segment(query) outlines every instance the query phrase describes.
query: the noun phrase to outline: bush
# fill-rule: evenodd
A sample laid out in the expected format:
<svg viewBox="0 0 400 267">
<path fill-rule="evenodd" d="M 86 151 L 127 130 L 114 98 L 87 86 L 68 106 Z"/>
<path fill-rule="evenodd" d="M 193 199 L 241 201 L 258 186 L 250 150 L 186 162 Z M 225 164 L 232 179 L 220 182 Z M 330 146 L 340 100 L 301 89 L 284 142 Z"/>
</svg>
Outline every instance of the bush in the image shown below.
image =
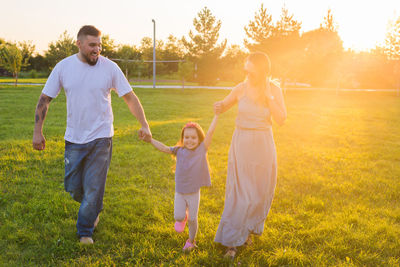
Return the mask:
<svg viewBox="0 0 400 267">
<path fill-rule="evenodd" d="M 34 69 L 32 69 L 29 73 L 29 77 L 32 78 L 38 78 L 38 74 L 36 70 Z"/>
<path fill-rule="evenodd" d="M 19 78 L 47 78 L 49 76 L 49 72 L 47 71 L 38 71 L 35 69 L 33 69 L 29 71 L 21 71 L 19 74 Z"/>
</svg>

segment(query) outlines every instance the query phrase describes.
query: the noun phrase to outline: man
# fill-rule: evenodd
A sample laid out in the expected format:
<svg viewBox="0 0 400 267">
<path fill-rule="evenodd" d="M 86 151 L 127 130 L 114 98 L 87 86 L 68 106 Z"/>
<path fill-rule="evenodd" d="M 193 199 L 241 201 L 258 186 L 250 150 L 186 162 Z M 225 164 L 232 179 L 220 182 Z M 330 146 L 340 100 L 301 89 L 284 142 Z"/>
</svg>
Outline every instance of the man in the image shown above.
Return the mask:
<svg viewBox="0 0 400 267">
<path fill-rule="evenodd" d="M 45 149 L 45 140 L 42 130 L 50 101 L 55 98 L 63 87 L 66 95 L 67 103 L 67 125 L 65 135 L 65 176 L 64 180 L 65 190 L 70 193 L 73 199 L 81 203 L 78 214 L 77 227 L 77 232 L 81 243 L 88 244 L 93 244 L 92 234 L 99 220 L 99 214 L 103 206 L 103 198 L 107 174 L 112 154 L 113 116 L 111 105 L 111 90 L 115 90 L 119 96 L 123 98 L 132 114 L 136 117 L 142 126 L 139 132 L 139 138 L 148 142 L 151 140 L 151 133 L 141 104 L 119 67 L 114 62 L 100 55 L 101 47 L 101 32 L 93 26 L 86 25 L 79 30 L 76 43 L 79 49 L 78 53 L 64 59 L 57 64 L 49 76 L 38 102 L 35 114 L 35 127 L 33 137 L 33 148 L 39 150 Z"/>
</svg>

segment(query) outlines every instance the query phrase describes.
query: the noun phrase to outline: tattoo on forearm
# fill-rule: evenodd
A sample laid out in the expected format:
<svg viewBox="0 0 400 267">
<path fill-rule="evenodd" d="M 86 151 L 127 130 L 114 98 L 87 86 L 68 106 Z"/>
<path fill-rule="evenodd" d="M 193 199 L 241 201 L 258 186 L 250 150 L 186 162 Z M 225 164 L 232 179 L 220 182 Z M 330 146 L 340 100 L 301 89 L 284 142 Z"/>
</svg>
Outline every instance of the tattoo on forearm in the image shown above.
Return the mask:
<svg viewBox="0 0 400 267">
<path fill-rule="evenodd" d="M 41 120 L 43 121 L 46 115 L 47 111 L 47 106 L 52 99 L 51 97 L 46 96 L 42 95 L 40 98 L 36 108 L 35 121 L 35 123 L 37 123 Z"/>
<path fill-rule="evenodd" d="M 37 106 L 37 109 L 41 109 L 44 105 L 44 99 L 42 98 L 41 97 Z"/>
<path fill-rule="evenodd" d="M 41 117 L 42 121 L 45 117 L 47 112 L 47 106 L 45 106 L 42 111 L 42 119 Z"/>
</svg>

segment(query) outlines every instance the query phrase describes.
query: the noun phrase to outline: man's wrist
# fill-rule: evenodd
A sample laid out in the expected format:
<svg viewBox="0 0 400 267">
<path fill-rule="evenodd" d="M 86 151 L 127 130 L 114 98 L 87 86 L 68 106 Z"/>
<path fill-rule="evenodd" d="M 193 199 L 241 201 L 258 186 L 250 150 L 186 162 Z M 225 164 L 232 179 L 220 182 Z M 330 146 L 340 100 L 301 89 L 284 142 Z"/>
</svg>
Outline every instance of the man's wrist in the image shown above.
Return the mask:
<svg viewBox="0 0 400 267">
<path fill-rule="evenodd" d="M 149 129 L 150 128 L 148 123 L 146 122 L 148 121 L 145 122 L 141 124 L 142 128 L 144 128 Z"/>
<path fill-rule="evenodd" d="M 42 134 L 43 134 L 43 133 L 42 129 L 36 129 L 36 128 L 35 126 L 34 133 L 35 134 L 40 134 L 38 135 Z"/>
</svg>

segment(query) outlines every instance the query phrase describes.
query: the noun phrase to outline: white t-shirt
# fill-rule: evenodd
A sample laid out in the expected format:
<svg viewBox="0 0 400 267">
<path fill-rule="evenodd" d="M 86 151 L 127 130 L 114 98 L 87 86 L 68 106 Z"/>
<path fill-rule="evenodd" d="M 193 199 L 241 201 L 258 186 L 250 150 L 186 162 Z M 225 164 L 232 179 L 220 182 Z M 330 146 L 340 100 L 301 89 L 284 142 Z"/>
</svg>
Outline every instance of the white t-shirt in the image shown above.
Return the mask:
<svg viewBox="0 0 400 267">
<path fill-rule="evenodd" d="M 67 101 L 67 125 L 64 139 L 73 143 L 84 144 L 98 138 L 108 137 L 112 137 L 114 133 L 113 124 L 113 116 L 111 104 L 111 90 L 115 90 L 120 97 L 132 91 L 131 87 L 118 65 L 112 61 L 102 56 L 99 57 L 96 65 L 92 66 L 79 60 L 77 53 L 64 59 L 57 64 L 51 73 L 46 83 L 42 93 L 50 97 L 55 98 L 63 87 L 65 92 Z"/>
</svg>

